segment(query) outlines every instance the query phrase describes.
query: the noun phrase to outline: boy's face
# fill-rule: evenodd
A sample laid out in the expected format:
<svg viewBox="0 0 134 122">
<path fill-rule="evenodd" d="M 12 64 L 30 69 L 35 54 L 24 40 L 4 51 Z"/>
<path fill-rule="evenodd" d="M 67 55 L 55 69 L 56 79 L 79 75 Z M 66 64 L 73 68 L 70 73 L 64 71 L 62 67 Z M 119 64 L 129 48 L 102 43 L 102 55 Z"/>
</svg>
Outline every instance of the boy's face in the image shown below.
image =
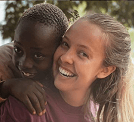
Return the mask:
<svg viewBox="0 0 134 122">
<path fill-rule="evenodd" d="M 56 38 L 54 35 L 54 29 L 50 28 L 52 27 L 45 26 L 45 25 L 41 23 L 37 23 L 30 21 L 22 21 L 24 22 L 20 22 L 15 32 L 14 42 L 14 46 L 13 61 L 15 65 L 20 71 L 22 75 L 22 77 L 30 78 L 34 80 L 40 80 L 46 78 L 50 73 L 52 67 L 53 57 L 54 52 L 58 45 L 59 44 L 54 42 L 56 42 Z"/>
</svg>

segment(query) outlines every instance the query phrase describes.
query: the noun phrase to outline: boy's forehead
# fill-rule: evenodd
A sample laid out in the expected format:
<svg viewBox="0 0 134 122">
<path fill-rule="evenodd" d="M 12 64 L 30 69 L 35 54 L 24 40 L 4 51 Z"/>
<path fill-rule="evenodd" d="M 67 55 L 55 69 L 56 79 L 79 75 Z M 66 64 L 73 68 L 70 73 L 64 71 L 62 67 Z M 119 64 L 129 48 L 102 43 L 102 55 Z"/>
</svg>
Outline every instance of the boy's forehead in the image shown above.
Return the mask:
<svg viewBox="0 0 134 122">
<path fill-rule="evenodd" d="M 18 24 L 17 29 L 21 30 L 25 29 L 24 30 L 28 28 L 36 29 L 40 29 L 45 30 L 47 31 L 51 29 L 51 32 L 55 31 L 56 29 L 55 25 L 51 26 L 53 25 L 47 25 L 43 23 L 37 22 L 39 21 L 35 22 L 37 21 L 27 20 L 23 20 L 25 21 L 22 21 Z"/>
<path fill-rule="evenodd" d="M 37 45 L 43 47 L 45 47 L 46 45 L 46 47 L 50 45 L 54 47 L 53 45 L 56 43 L 59 43 L 60 40 L 58 39 L 57 34 L 55 31 L 55 28 L 52 26 L 45 25 L 42 23 L 37 22 L 33 22 L 27 21 L 29 22 L 21 22 L 18 26 L 15 33 L 15 39 L 20 42 L 22 43 L 23 42 L 29 41 L 28 42 L 33 44 L 34 43 L 37 47 Z"/>
</svg>

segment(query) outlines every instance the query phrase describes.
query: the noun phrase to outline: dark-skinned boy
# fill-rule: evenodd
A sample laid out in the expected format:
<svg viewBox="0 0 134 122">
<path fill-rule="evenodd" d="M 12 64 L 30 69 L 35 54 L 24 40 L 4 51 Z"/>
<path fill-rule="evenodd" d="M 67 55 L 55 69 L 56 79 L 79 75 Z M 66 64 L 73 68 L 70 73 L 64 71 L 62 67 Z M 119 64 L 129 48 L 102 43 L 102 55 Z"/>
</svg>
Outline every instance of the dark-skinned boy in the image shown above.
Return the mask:
<svg viewBox="0 0 134 122">
<path fill-rule="evenodd" d="M 1 64 L 3 63 L 2 67 L 0 67 L 1 78 L 0 89 L 0 94 L 2 98 L 6 98 L 11 94 L 25 104 L 29 111 L 34 114 L 42 115 L 45 111 L 45 102 L 46 104 L 45 92 L 43 88 L 44 86 L 52 88 L 53 86 L 52 65 L 53 59 L 53 55 L 62 38 L 62 37 L 68 26 L 68 22 L 66 17 L 62 11 L 60 9 L 53 5 L 49 4 L 40 4 L 30 8 L 24 12 L 17 25 L 15 32 L 14 41 L 11 43 L 0 47 L 1 53 L 0 65 Z"/>
</svg>

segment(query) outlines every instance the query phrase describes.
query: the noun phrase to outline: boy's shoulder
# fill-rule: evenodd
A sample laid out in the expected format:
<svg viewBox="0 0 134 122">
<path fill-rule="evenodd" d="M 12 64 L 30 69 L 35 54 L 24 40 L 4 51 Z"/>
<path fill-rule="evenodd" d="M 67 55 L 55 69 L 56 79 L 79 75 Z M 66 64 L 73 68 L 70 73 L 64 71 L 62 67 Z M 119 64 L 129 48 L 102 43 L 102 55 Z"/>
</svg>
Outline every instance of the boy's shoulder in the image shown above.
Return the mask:
<svg viewBox="0 0 134 122">
<path fill-rule="evenodd" d="M 3 60 L 1 58 L 6 58 L 4 57 L 11 58 L 12 58 L 13 50 L 13 42 L 10 43 L 6 44 L 5 44 L 1 46 L 0 45 L 0 60 Z"/>
<path fill-rule="evenodd" d="M 12 60 L 13 50 L 13 42 L 0 46 L 0 65 L 8 64 L 6 63 L 9 62 Z"/>
<path fill-rule="evenodd" d="M 13 43 L 12 42 L 1 46 L 0 47 L 0 80 L 7 80 L 5 79 L 10 78 L 10 75 L 12 78 L 12 70 L 11 72 L 8 66 L 12 63 L 13 46 Z"/>
</svg>

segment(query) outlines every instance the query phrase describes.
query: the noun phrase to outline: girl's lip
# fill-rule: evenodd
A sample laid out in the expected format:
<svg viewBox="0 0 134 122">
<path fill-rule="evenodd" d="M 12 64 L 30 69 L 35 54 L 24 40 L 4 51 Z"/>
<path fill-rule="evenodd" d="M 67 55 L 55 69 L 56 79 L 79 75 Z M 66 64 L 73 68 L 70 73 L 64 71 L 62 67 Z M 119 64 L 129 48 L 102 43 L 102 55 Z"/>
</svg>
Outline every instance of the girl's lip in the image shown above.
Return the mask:
<svg viewBox="0 0 134 122">
<path fill-rule="evenodd" d="M 69 70 L 65 70 L 65 68 L 61 67 L 59 67 L 59 71 L 61 75 L 68 77 L 74 77 L 76 75 L 74 73 L 67 71 Z"/>
<path fill-rule="evenodd" d="M 57 67 L 59 71 L 59 67 L 63 68 L 64 69 L 72 74 L 75 74 L 73 75 L 77 76 L 76 70 L 72 68 L 74 66 L 71 66 L 71 67 L 64 64 L 61 60 L 60 58 L 57 62 Z M 69 67 L 70 67 L 70 68 L 69 69 Z"/>
<path fill-rule="evenodd" d="M 72 75 L 76 76 L 76 73 L 72 72 L 71 70 L 60 64 L 59 66 L 58 64 L 58 70 L 60 67 L 68 72 L 70 72 L 70 74 L 74 74 Z"/>
<path fill-rule="evenodd" d="M 71 73 L 71 74 L 75 74 L 72 72 L 68 69 L 62 66 L 58 66 L 65 70 Z"/>
</svg>

